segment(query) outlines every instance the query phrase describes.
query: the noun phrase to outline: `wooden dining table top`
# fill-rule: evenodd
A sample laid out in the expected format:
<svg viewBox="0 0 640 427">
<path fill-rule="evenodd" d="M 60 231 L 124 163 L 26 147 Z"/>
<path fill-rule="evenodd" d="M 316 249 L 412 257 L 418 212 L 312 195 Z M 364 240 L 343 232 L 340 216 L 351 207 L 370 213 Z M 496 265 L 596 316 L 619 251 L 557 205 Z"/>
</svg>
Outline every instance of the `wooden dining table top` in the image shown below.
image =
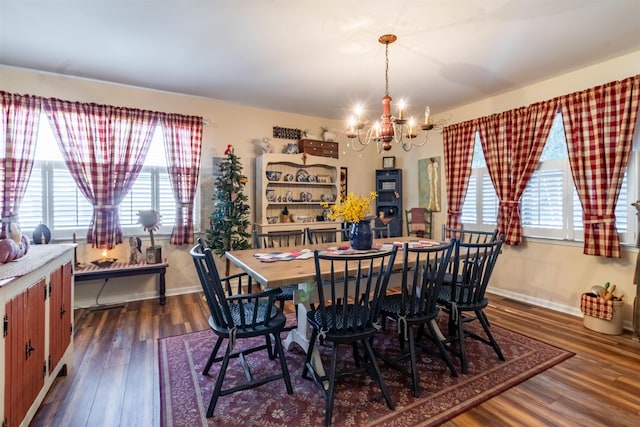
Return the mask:
<svg viewBox="0 0 640 427">
<path fill-rule="evenodd" d="M 298 251 L 305 249 L 313 250 L 317 249 L 321 250 L 333 247 L 348 246 L 348 242 L 335 242 L 323 244 L 311 244 L 288 247 L 260 249 L 253 249 L 234 251 L 227 251 L 225 255 L 232 263 L 251 276 L 265 288 L 283 287 L 287 285 L 303 283 L 315 280 L 315 268 L 313 256 L 306 259 L 295 259 L 283 261 L 267 262 L 262 261 L 254 255 L 273 252 Z M 427 239 L 418 239 L 414 236 L 404 236 L 374 240 L 374 247 L 382 244 L 389 243 L 416 241 L 429 240 Z M 394 263 L 394 268 L 402 268 L 402 256 L 399 250 Z"/>
</svg>

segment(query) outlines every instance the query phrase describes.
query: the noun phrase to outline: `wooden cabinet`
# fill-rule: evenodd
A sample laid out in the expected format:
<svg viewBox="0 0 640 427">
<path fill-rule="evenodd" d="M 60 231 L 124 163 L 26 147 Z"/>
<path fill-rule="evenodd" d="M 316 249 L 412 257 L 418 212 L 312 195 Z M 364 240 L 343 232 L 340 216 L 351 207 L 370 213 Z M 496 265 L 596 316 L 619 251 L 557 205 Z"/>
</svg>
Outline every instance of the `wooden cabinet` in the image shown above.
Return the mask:
<svg viewBox="0 0 640 427">
<path fill-rule="evenodd" d="M 5 313 L 4 317 L 5 329 L 5 396 L 4 403 L 5 413 L 3 418 L 8 426 L 18 426 L 43 386 L 46 372 L 45 333 L 45 279 L 40 280 L 9 300 L 5 305 Z"/>
<path fill-rule="evenodd" d="M 341 227 L 340 223 L 330 221 L 318 220 L 324 217 L 324 208 L 322 202 L 334 203 L 338 199 L 339 191 L 340 172 L 338 160 L 331 158 L 321 157 L 305 154 L 264 154 L 256 159 L 255 228 L 260 233 L 287 229 L 314 228 L 326 228 Z M 289 213 L 288 217 L 280 216 L 285 207 Z"/>
<path fill-rule="evenodd" d="M 73 308 L 71 297 L 72 269 L 71 263 L 67 262 L 59 268 L 53 271 L 50 276 L 49 293 L 50 301 L 49 305 L 50 309 L 49 318 L 49 344 L 48 373 L 52 373 L 53 368 L 57 366 L 63 355 L 70 343 L 72 333 L 71 318 Z"/>
<path fill-rule="evenodd" d="M 73 321 L 73 245 L 35 245 L 19 262 L 0 265 L 0 315 L 3 320 L 3 338 L 0 343 L 0 418 L 5 426 L 28 425 L 57 375 L 66 373 L 72 367 L 73 347 L 72 327 Z"/>
<path fill-rule="evenodd" d="M 328 157 L 338 159 L 339 157 L 339 147 L 337 142 L 332 142 L 315 140 L 305 139 L 301 139 L 298 143 L 298 149 L 300 153 L 305 153 L 316 156 L 324 157 Z"/>
<path fill-rule="evenodd" d="M 403 235 L 403 221 L 402 192 L 402 169 L 378 169 L 375 174 L 376 184 L 376 191 L 378 195 L 376 202 L 376 211 L 378 215 L 383 214 L 385 218 L 392 220 L 389 224 L 391 237 L 398 237 Z"/>
</svg>

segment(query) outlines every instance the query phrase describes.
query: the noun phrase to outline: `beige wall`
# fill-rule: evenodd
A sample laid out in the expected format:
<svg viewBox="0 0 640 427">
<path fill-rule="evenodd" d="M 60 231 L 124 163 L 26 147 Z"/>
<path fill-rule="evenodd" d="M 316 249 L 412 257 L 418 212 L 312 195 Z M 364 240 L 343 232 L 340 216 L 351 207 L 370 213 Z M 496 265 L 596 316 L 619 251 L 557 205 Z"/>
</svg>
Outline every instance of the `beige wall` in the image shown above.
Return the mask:
<svg viewBox="0 0 640 427">
<path fill-rule="evenodd" d="M 202 226 L 206 227 L 211 209 L 212 184 L 211 173 L 211 156 L 221 156 L 228 143 L 234 144 L 249 178 L 248 194 L 253 204 L 254 160 L 259 151 L 252 140 L 270 135 L 274 126 L 308 129 L 313 133 L 320 133 L 320 126 L 327 125 L 338 128 L 342 124 L 318 118 L 228 104 L 217 101 L 15 69 L 0 66 L 0 90 L 81 101 L 102 103 L 202 116 L 211 123 L 204 128 L 201 182 L 202 210 Z M 581 244 L 526 239 L 519 247 L 506 247 L 500 259 L 492 285 L 494 291 L 523 300 L 579 315 L 579 296 L 594 285 L 610 281 L 626 294 L 625 313 L 626 326 L 630 327 L 632 304 L 635 288 L 632 281 L 636 248 L 624 248 L 623 259 L 613 260 L 583 255 Z M 454 123 L 498 112 L 587 88 L 640 73 L 640 51 L 516 90 L 435 115 L 434 120 L 445 118 Z M 397 147 L 384 155 L 397 156 L 397 167 L 403 168 L 404 189 L 403 202 L 405 207 L 417 206 L 417 160 L 442 155 L 442 135 L 432 131 L 426 145 L 406 153 Z M 349 168 L 349 190 L 364 194 L 374 188 L 374 170 L 381 167 L 381 157 L 371 148 L 357 154 L 348 148 L 346 138 L 340 137 L 340 164 Z M 197 289 L 197 279 L 186 247 L 173 247 L 163 240 L 163 252 L 170 262 L 167 279 L 168 295 Z M 100 304 L 151 297 L 155 294 L 154 281 L 137 280 L 111 280 L 100 296 Z M 76 285 L 77 306 L 93 305 L 102 283 L 87 282 Z M 443 211 L 435 215 L 435 236 L 439 237 L 447 206 L 445 186 L 442 182 Z M 98 252 L 81 244 L 78 254 L 80 261 L 89 261 L 98 257 Z M 127 258 L 126 245 L 120 245 L 121 254 L 115 253 L 118 258 Z M 273 140 L 281 148 L 285 140 Z"/>
<path fill-rule="evenodd" d="M 603 284 L 608 281 L 615 283 L 626 298 L 624 318 L 626 327 L 631 328 L 633 300 L 637 288 L 632 282 L 637 249 L 629 247 L 623 248 L 623 257 L 615 260 L 583 255 L 582 243 L 556 242 L 538 239 L 525 239 L 519 247 L 505 247 L 491 283 L 492 291 L 526 301 L 579 315 L 580 296 L 594 285 Z M 640 73 L 640 50 L 633 53 L 512 91 L 498 96 L 485 99 L 439 114 L 434 119 L 446 118 L 452 124 L 515 108 L 635 75 Z M 417 206 L 418 159 L 442 155 L 443 163 L 442 134 L 432 133 L 433 140 L 425 146 L 402 155 L 400 163 L 404 170 L 405 188 L 409 189 L 404 196 L 405 207 Z M 446 221 L 446 191 L 443 180 L 442 192 L 443 196 L 442 211 L 434 216 L 435 236 L 440 237 L 442 224 Z"/>
<path fill-rule="evenodd" d="M 320 134 L 321 126 L 335 127 L 336 123 L 319 118 L 234 105 L 212 100 L 136 88 L 0 66 L 0 90 L 16 93 L 60 98 L 73 101 L 90 102 L 201 116 L 211 123 L 203 128 L 203 144 L 201 173 L 202 229 L 208 227 L 212 206 L 213 186 L 211 157 L 222 156 L 227 144 L 233 144 L 240 158 L 249 181 L 247 193 L 253 206 L 254 160 L 261 150 L 253 140 L 271 136 L 273 126 L 307 129 L 314 134 Z M 163 245 L 163 256 L 167 258 L 170 265 L 167 274 L 167 294 L 177 294 L 189 290 L 197 290 L 199 286 L 187 246 L 178 247 L 171 246 L 166 238 L 155 239 Z M 132 279 L 111 279 L 100 295 L 99 303 L 113 303 L 156 296 L 155 280 L 139 276 Z M 355 172 L 368 153 L 361 155 L 347 150 L 340 160 L 350 171 L 349 187 L 354 191 L 370 190 L 373 180 L 373 170 L 363 166 L 357 181 Z M 76 286 L 76 306 L 92 306 L 101 288 L 102 282 L 83 282 Z M 87 262 L 100 257 L 100 251 L 80 244 L 78 251 L 78 261 Z M 121 259 L 128 259 L 128 245 L 123 244 L 111 251 L 109 255 Z M 272 139 L 277 151 L 281 150 L 288 140 Z M 148 239 L 142 229 L 139 234 L 148 246 Z M 377 161 L 375 154 L 368 154 L 373 158 Z"/>
</svg>

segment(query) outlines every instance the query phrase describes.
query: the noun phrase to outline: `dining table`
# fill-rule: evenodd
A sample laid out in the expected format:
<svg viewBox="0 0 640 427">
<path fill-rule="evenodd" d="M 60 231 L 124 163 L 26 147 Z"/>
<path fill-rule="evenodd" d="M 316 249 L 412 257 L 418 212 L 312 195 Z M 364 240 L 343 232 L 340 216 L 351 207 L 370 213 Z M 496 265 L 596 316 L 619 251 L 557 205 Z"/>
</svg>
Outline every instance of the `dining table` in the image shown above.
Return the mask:
<svg viewBox="0 0 640 427">
<path fill-rule="evenodd" d="M 294 343 L 298 345 L 306 352 L 308 351 L 310 332 L 307 321 L 307 313 L 314 301 L 316 275 L 313 250 L 335 250 L 349 254 L 349 242 L 334 242 L 330 243 L 261 249 L 254 249 L 227 251 L 225 255 L 230 262 L 240 269 L 248 274 L 265 289 L 297 284 L 299 289 L 294 294 L 294 302 L 297 306 L 297 327 L 291 330 L 283 342 L 285 348 L 290 349 Z M 381 250 L 390 249 L 391 245 L 397 245 L 400 250 L 404 242 L 427 246 L 439 245 L 439 242 L 428 239 L 418 239 L 414 236 L 398 237 L 375 239 L 372 250 Z M 318 351 L 314 351 L 312 362 L 318 373 L 324 376 L 324 372 Z M 403 260 L 402 253 L 399 249 L 392 269 L 401 272 Z M 321 273 L 329 274 L 328 270 L 330 263 L 326 261 L 320 261 Z M 327 272 L 322 268 L 327 265 Z M 355 274 L 355 270 L 347 273 Z"/>
</svg>

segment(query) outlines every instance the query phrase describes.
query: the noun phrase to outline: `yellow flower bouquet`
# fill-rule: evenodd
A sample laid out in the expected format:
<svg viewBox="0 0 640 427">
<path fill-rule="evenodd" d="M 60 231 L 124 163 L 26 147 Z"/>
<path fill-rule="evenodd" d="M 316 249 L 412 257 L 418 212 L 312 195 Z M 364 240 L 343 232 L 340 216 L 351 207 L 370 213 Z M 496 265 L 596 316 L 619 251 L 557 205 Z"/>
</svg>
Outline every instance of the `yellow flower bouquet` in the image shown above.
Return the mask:
<svg viewBox="0 0 640 427">
<path fill-rule="evenodd" d="M 327 215 L 329 219 L 334 220 L 342 216 L 346 222 L 357 223 L 364 220 L 367 217 L 370 210 L 371 202 L 376 199 L 377 193 L 373 191 L 369 193 L 369 197 L 361 196 L 357 196 L 353 193 L 349 193 L 346 198 L 347 199 L 341 201 L 341 204 L 332 205 Z M 329 203 L 322 203 L 322 206 L 326 208 L 329 207 Z"/>
</svg>

